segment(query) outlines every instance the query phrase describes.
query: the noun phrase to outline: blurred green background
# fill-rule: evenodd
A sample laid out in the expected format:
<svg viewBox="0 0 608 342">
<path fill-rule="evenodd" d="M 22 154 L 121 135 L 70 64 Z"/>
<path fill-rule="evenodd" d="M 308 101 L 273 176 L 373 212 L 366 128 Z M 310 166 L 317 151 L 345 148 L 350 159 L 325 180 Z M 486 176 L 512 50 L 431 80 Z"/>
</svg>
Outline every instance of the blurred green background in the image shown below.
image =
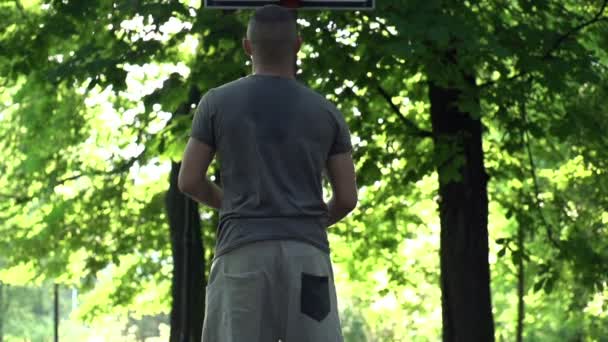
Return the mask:
<svg viewBox="0 0 608 342">
<path fill-rule="evenodd" d="M 304 46 L 299 55 L 299 79 L 338 104 L 351 129 L 360 190 L 360 206 L 344 221 L 329 230 L 345 342 L 442 341 L 442 312 L 440 278 L 440 224 L 437 165 L 442 162 L 433 140 L 428 89 L 431 82 L 462 91 L 457 107 L 482 123 L 489 209 L 488 222 L 492 309 L 496 341 L 608 341 L 608 9 L 604 0 L 483 0 L 479 1 L 379 0 L 374 12 L 298 12 Z M 176 167 L 188 137 L 194 107 L 205 91 L 250 73 L 250 67 L 240 45 L 250 11 L 207 10 L 197 1 L 180 0 L 70 1 L 1 0 L 0 13 L 0 341 L 52 341 L 55 288 L 58 284 L 60 341 L 169 341 L 173 258 L 168 210 L 171 169 Z M 217 214 L 201 206 L 200 219 L 203 261 L 212 258 Z M 474 87 L 462 83 L 462 73 L 474 76 Z"/>
</svg>

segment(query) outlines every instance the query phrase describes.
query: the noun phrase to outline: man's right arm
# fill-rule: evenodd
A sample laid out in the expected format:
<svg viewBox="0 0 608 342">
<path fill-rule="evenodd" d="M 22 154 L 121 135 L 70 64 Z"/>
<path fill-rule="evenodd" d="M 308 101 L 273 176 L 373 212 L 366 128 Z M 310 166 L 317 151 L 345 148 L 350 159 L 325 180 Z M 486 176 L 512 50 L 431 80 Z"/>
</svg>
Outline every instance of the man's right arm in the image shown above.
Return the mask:
<svg viewBox="0 0 608 342">
<path fill-rule="evenodd" d="M 329 157 L 327 163 L 327 168 L 328 178 L 332 188 L 332 197 L 328 203 L 328 207 L 329 221 L 327 227 L 331 226 L 345 217 L 357 206 L 358 198 L 355 169 L 350 150 L 349 152 L 335 154 Z"/>
</svg>

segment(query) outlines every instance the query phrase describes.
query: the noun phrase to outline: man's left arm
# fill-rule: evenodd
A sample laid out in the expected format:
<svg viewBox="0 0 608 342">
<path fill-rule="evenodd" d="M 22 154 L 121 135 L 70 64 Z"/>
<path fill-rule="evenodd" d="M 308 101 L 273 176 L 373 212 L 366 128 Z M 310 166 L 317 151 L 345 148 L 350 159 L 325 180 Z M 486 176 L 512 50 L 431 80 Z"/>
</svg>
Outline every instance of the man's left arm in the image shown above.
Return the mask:
<svg viewBox="0 0 608 342">
<path fill-rule="evenodd" d="M 178 188 L 185 194 L 198 202 L 219 210 L 221 206 L 223 195 L 223 190 L 207 178 L 207 171 L 215 155 L 215 150 L 207 144 L 191 137 L 188 142 L 183 156 L 178 178 Z"/>
</svg>

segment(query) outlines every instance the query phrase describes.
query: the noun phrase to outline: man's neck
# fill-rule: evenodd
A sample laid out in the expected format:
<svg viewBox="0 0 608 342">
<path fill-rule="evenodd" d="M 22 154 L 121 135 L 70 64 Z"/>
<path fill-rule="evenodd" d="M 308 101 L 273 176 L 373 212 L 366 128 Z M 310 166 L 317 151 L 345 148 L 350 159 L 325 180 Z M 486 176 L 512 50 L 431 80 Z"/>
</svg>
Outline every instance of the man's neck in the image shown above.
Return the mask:
<svg viewBox="0 0 608 342">
<path fill-rule="evenodd" d="M 253 70 L 253 74 L 256 75 L 262 75 L 275 76 L 284 78 L 295 79 L 295 74 L 293 68 L 281 68 L 277 67 L 271 68 L 268 67 L 254 66 Z"/>
</svg>

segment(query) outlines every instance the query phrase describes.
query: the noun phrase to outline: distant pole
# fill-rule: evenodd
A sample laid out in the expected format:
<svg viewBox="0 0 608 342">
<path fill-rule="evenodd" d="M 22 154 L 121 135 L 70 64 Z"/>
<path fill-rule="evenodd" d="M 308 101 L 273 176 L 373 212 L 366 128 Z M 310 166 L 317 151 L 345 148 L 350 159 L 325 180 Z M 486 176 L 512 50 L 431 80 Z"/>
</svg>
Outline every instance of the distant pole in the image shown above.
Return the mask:
<svg viewBox="0 0 608 342">
<path fill-rule="evenodd" d="M 3 329 L 5 314 L 7 310 L 5 310 L 4 297 L 4 285 L 2 281 L 0 281 L 0 342 L 3 342 L 4 338 L 3 339 L 4 333 L 4 329 Z"/>
<path fill-rule="evenodd" d="M 77 309 L 78 303 L 78 297 L 77 299 L 78 294 L 77 289 L 73 287 L 71 290 L 71 301 L 72 311 L 74 311 Z"/>
<path fill-rule="evenodd" d="M 54 285 L 54 342 L 58 342 L 59 340 L 59 290 L 59 286 L 56 282 Z"/>
</svg>

